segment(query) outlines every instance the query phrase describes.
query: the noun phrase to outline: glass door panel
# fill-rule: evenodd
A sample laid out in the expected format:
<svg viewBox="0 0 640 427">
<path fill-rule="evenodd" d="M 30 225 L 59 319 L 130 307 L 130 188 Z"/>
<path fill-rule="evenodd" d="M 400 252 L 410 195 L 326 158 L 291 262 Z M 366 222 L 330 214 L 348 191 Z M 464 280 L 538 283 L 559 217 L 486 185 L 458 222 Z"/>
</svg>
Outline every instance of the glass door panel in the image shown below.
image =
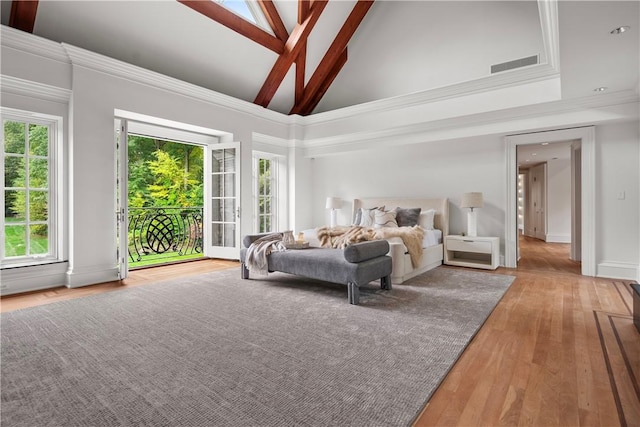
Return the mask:
<svg viewBox="0 0 640 427">
<path fill-rule="evenodd" d="M 210 177 L 208 181 L 210 185 L 206 192 L 209 200 L 208 206 L 210 210 L 207 214 L 211 240 L 207 253 L 209 257 L 232 259 L 238 259 L 239 255 L 239 202 L 238 198 L 239 178 L 239 143 L 232 143 L 209 146 L 208 151 L 209 171 Z"/>
</svg>

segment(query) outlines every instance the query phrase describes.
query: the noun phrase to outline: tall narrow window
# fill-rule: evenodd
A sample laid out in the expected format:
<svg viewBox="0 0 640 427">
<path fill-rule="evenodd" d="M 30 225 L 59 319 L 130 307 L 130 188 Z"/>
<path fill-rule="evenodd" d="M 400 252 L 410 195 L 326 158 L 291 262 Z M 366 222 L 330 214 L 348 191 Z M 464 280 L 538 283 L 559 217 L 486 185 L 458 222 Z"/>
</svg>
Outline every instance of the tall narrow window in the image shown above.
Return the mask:
<svg viewBox="0 0 640 427">
<path fill-rule="evenodd" d="M 253 168 L 254 174 L 255 213 L 256 227 L 256 231 L 260 233 L 265 232 L 275 231 L 278 225 L 277 216 L 277 175 L 278 167 L 276 158 L 262 154 L 255 154 Z"/>
<path fill-rule="evenodd" d="M 56 142 L 56 121 L 43 120 L 3 114 L 3 131 L 2 166 L 4 171 L 2 201 L 4 208 L 1 227 L 3 231 L 0 252 L 3 265 L 18 261 L 53 259 L 57 257 L 56 235 L 57 231 L 56 217 L 55 184 L 54 158 Z"/>
</svg>

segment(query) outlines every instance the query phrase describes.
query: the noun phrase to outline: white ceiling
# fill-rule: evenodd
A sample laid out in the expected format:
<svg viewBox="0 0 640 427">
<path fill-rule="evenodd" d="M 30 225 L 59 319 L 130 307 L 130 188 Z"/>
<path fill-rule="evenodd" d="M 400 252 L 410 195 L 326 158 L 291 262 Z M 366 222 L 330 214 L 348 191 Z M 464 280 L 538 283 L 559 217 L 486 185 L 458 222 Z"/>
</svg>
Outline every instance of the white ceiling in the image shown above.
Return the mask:
<svg viewBox="0 0 640 427">
<path fill-rule="evenodd" d="M 489 76 L 490 65 L 538 54 L 545 60 L 537 1 L 386 1 L 376 0 L 348 45 L 348 61 L 313 113 L 409 94 Z M 40 0 L 33 34 L 60 42 L 64 42 L 248 101 L 253 101 L 276 59 L 276 54 L 174 0 L 120 1 L 52 1 Z M 592 90 L 600 86 L 607 86 L 609 91 L 638 90 L 639 68 L 639 1 L 563 1 L 558 2 L 561 86 L 563 99 L 600 95 Z M 330 0 L 309 38 L 307 58 L 307 80 L 320 61 L 356 2 L 349 0 Z M 268 108 L 287 114 L 294 103 L 294 73 L 292 67 Z M 297 1 L 273 0 L 289 32 L 293 29 L 297 15 Z M 2 0 L 2 24 L 8 24 L 10 1 Z M 621 25 L 631 25 L 631 30 L 619 36 L 610 35 L 610 30 Z"/>
</svg>

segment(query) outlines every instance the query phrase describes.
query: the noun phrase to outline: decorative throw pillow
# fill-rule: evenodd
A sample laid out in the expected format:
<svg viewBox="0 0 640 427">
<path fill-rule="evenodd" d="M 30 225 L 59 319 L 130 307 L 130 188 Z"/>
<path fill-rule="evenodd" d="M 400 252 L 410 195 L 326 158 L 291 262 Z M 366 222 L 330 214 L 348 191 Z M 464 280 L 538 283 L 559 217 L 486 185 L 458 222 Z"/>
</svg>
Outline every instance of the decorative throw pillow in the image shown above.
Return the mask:
<svg viewBox="0 0 640 427">
<path fill-rule="evenodd" d="M 420 213 L 419 224 L 423 229 L 429 230 L 433 230 L 434 228 L 434 223 L 435 211 L 434 209 L 430 209 Z"/>
<path fill-rule="evenodd" d="M 396 211 L 386 211 L 374 210 L 374 228 L 393 227 L 398 227 L 396 219 Z"/>
<path fill-rule="evenodd" d="M 396 216 L 396 220 L 399 227 L 407 226 L 408 227 L 412 227 L 418 224 L 421 211 L 421 208 L 404 208 L 396 207 L 395 211 L 397 215 Z"/>
<path fill-rule="evenodd" d="M 357 211 L 360 215 L 360 219 L 356 214 L 356 219 L 359 220 L 353 224 L 365 227 L 373 227 L 374 223 L 374 212 L 378 210 L 384 211 L 384 206 L 379 207 L 375 207 L 370 209 L 365 208 L 361 208 Z"/>
<path fill-rule="evenodd" d="M 358 208 L 356 212 L 354 220 L 352 225 L 357 226 L 360 224 L 362 216 L 362 208 Z"/>
</svg>

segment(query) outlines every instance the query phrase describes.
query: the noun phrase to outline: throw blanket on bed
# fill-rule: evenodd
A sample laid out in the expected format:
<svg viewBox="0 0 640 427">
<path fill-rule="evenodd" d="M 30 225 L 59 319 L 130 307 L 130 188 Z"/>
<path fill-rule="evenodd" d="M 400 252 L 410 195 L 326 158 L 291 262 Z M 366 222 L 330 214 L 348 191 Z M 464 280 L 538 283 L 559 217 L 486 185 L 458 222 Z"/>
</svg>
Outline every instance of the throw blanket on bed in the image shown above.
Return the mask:
<svg viewBox="0 0 640 427">
<path fill-rule="evenodd" d="M 274 251 L 282 251 L 286 250 L 282 242 L 283 237 L 281 233 L 272 233 L 259 238 L 252 243 L 247 250 L 245 263 L 247 268 L 251 271 L 258 274 L 264 275 L 268 275 L 268 255 Z"/>
<path fill-rule="evenodd" d="M 373 229 L 360 226 L 339 226 L 335 227 L 322 227 L 318 229 L 317 236 L 322 247 L 343 249 L 350 245 L 361 242 L 372 240 L 374 240 Z"/>
<path fill-rule="evenodd" d="M 400 237 L 407 248 L 414 268 L 418 267 L 423 253 L 422 243 L 424 235 L 423 229 L 419 226 L 409 227 L 394 227 L 370 228 L 359 226 L 341 226 L 337 227 L 322 227 L 318 229 L 317 235 L 322 247 L 335 248 L 343 249 L 347 246 L 364 241 L 389 239 L 395 237 Z"/>
</svg>

